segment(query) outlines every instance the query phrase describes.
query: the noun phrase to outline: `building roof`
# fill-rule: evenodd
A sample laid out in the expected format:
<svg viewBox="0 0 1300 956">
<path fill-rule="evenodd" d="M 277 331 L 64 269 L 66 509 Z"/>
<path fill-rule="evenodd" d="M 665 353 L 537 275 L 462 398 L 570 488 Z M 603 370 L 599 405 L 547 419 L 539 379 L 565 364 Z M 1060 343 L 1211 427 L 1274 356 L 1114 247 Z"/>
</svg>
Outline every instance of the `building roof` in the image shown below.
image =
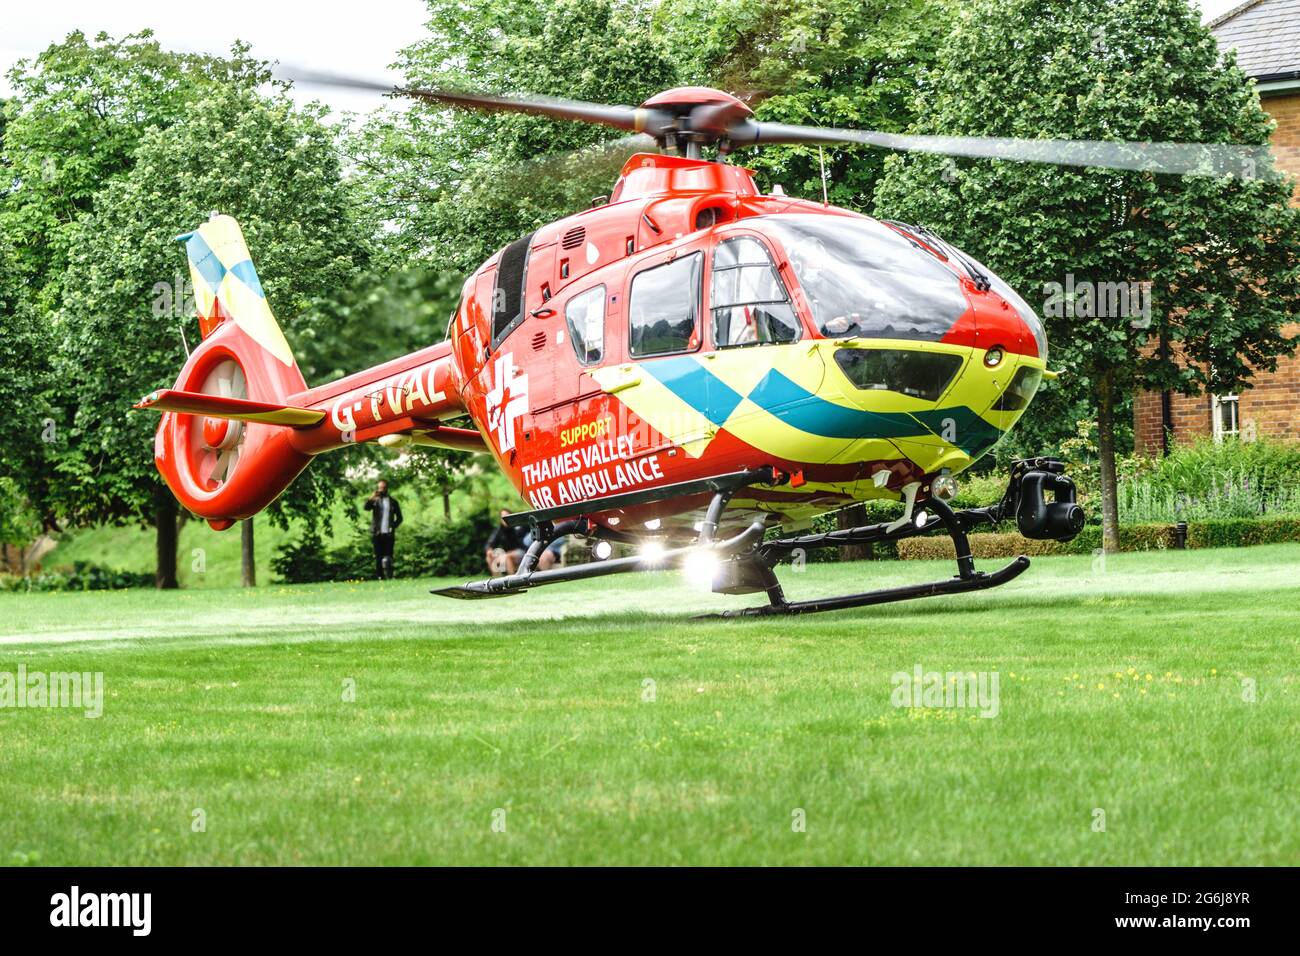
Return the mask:
<svg viewBox="0 0 1300 956">
<path fill-rule="evenodd" d="M 1239 65 L 1247 75 L 1261 81 L 1300 76 L 1300 0 L 1247 0 L 1209 22 L 1208 26 L 1222 49 L 1236 48 Z"/>
</svg>

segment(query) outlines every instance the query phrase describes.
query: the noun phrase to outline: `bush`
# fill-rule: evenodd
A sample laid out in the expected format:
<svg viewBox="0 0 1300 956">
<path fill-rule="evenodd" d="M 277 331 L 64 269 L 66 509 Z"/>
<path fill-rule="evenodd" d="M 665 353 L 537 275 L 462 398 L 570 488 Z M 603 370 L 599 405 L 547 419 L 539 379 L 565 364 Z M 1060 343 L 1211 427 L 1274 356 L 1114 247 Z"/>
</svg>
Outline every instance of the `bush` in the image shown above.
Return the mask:
<svg viewBox="0 0 1300 956">
<path fill-rule="evenodd" d="M 976 475 L 967 473 L 957 476 L 958 492 L 951 503 L 955 509 L 983 507 L 1000 501 L 1006 491 L 1009 478 L 1007 473 L 998 472 Z"/>
<path fill-rule="evenodd" d="M 491 531 L 494 519 L 485 513 L 466 518 L 429 524 L 408 522 L 398 530 L 395 544 L 394 569 L 396 577 L 473 576 L 485 571 L 483 560 L 483 544 Z M 342 544 L 327 547 L 317 533 L 308 530 L 297 540 L 280 546 L 272 560 L 273 571 L 283 583 L 306 583 L 366 579 L 374 576 L 374 558 L 369 534 L 359 531 Z"/>
<path fill-rule="evenodd" d="M 480 576 L 486 572 L 483 557 L 483 547 L 493 528 L 494 520 L 488 513 L 482 513 L 469 518 L 399 529 L 395 551 L 395 563 L 401 576 Z"/>
<path fill-rule="evenodd" d="M 38 592 L 73 591 L 96 591 L 151 587 L 155 585 L 154 574 L 145 572 L 132 572 L 109 568 L 86 561 L 78 561 L 69 567 L 52 568 L 28 577 L 9 575 L 0 576 L 0 590 Z"/>
<path fill-rule="evenodd" d="M 271 561 L 273 571 L 280 581 L 287 583 L 306 583 L 337 580 L 338 565 L 332 550 L 326 548 L 318 533 L 313 529 L 306 530 L 299 540 L 286 542 L 277 547 L 276 552 Z"/>
<path fill-rule="evenodd" d="M 1300 516 L 1269 519 L 1227 519 L 1188 523 L 1187 548 L 1235 547 L 1300 541 Z M 1009 558 L 1021 554 L 1032 556 L 1059 554 L 1092 554 L 1101 548 L 1100 528 L 1088 525 L 1072 542 L 1028 540 L 1017 533 L 976 533 L 969 536 L 973 556 L 977 558 Z M 1172 523 L 1128 525 L 1120 528 L 1120 551 L 1127 552 L 1173 549 L 1175 545 L 1175 530 Z M 938 559 L 954 559 L 955 553 L 951 540 L 944 535 L 907 539 L 898 543 L 898 556 L 905 560 Z"/>
<path fill-rule="evenodd" d="M 1273 519 L 1253 520 L 1232 519 L 1209 521 L 1189 524 L 1188 537 L 1189 547 L 1234 547 L 1300 541 L 1300 518 L 1277 518 Z"/>
<path fill-rule="evenodd" d="M 991 532 L 969 535 L 972 555 L 976 558 L 1008 558 L 1023 554 L 1032 556 L 1073 553 L 1071 547 L 1054 541 L 1039 541 L 1027 539 L 1014 532 Z M 951 539 L 946 535 L 940 535 L 905 539 L 897 543 L 898 558 L 905 560 L 945 559 L 955 561 L 955 550 Z"/>
<path fill-rule="evenodd" d="M 1231 439 L 1220 442 L 1203 440 L 1191 445 L 1175 446 L 1167 457 L 1154 460 L 1126 460 L 1119 469 L 1120 481 L 1118 498 L 1121 522 L 1199 521 L 1251 517 L 1268 514 L 1300 514 L 1300 445 L 1264 440 L 1247 442 Z"/>
</svg>

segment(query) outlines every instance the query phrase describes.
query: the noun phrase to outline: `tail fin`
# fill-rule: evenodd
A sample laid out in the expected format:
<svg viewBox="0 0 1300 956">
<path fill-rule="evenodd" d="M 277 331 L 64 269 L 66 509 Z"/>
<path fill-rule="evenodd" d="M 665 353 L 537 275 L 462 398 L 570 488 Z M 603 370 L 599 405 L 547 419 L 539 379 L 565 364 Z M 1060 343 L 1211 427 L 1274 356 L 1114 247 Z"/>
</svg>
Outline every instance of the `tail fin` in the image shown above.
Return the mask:
<svg viewBox="0 0 1300 956">
<path fill-rule="evenodd" d="M 261 510 L 278 496 L 306 466 L 311 457 L 297 449 L 290 438 L 294 427 L 308 427 L 324 418 L 323 413 L 285 403 L 307 388 L 286 340 L 269 307 L 239 225 L 229 216 L 215 215 L 197 230 L 182 237 L 188 255 L 203 341 L 193 350 L 173 388 L 151 394 L 139 405 L 163 411 L 155 441 L 155 463 L 162 476 L 184 507 L 222 529 Z"/>
<path fill-rule="evenodd" d="M 195 231 L 178 237 L 186 246 L 201 332 L 205 339 L 226 322 L 233 322 L 251 339 L 286 366 L 294 363 L 289 346 L 271 311 L 238 223 L 231 216 L 216 215 Z"/>
</svg>

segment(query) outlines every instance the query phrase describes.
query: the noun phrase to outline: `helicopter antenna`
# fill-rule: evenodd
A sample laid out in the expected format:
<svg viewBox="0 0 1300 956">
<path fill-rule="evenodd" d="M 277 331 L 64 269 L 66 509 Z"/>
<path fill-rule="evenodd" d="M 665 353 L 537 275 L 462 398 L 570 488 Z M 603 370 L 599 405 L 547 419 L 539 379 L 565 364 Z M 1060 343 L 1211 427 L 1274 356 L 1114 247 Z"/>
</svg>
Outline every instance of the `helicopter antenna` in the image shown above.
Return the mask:
<svg viewBox="0 0 1300 956">
<path fill-rule="evenodd" d="M 824 152 L 823 148 L 820 144 L 818 147 L 820 168 L 820 174 L 824 205 L 829 205 L 827 187 L 827 177 L 824 158 Z"/>
</svg>

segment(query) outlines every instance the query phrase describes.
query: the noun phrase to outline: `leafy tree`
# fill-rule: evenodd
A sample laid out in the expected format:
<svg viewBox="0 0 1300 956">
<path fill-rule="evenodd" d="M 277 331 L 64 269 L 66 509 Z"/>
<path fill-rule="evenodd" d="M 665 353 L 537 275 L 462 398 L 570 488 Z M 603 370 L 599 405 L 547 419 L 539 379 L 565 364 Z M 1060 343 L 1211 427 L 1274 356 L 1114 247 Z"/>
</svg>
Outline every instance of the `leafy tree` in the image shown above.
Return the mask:
<svg viewBox="0 0 1300 956">
<path fill-rule="evenodd" d="M 267 65 L 247 56 L 248 46 L 237 44 L 227 58 L 163 50 L 148 30 L 115 40 L 102 32 L 91 41 L 77 30 L 33 59 L 20 61 L 7 74 L 14 92 L 5 109 L 4 159 L 13 186 L 0 209 L 0 231 L 9 237 L 16 251 L 14 265 L 34 289 L 34 299 L 42 310 L 58 306 L 62 279 L 79 219 L 93 208 L 94 197 L 108 181 L 130 169 L 137 144 L 149 130 L 179 122 L 202 87 L 229 83 L 251 87 L 270 81 Z"/>
<path fill-rule="evenodd" d="M 456 305 L 464 277 L 501 246 L 543 224 L 585 207 L 595 196 L 607 193 L 631 148 L 619 130 L 510 114 L 487 114 L 439 109 L 417 102 L 404 112 L 384 112 L 373 116 L 347 146 L 357 172 L 356 183 L 385 267 L 396 274 L 348 307 L 354 311 L 406 316 L 396 333 L 437 332 L 421 344 L 439 340 Z M 635 104 L 678 81 L 664 38 L 651 29 L 652 5 L 642 0 L 566 0 L 540 5 L 521 0 L 431 0 L 428 36 L 400 53 L 398 65 L 411 85 L 435 85 L 500 93 L 531 93 Z M 462 453 L 421 449 L 404 459 L 403 469 L 413 468 L 442 494 L 472 478 L 473 460 Z"/>
<path fill-rule="evenodd" d="M 16 94 L 4 104 L 0 164 L 5 176 L 0 191 L 0 315 L 6 348 L 0 359 L 0 395 L 6 408 L 15 408 L 0 455 L 0 474 L 9 475 L 47 529 L 59 521 L 51 491 L 58 482 L 53 459 L 65 449 L 68 434 L 53 369 L 57 344 L 52 315 L 60 303 L 73 244 L 98 195 L 111 181 L 131 171 L 139 141 L 148 131 L 175 125 L 202 88 L 230 82 L 254 86 L 270 79 L 266 66 L 247 56 L 247 48 L 237 44 L 228 58 L 166 52 L 145 31 L 115 40 L 101 33 L 91 41 L 77 31 L 29 61 L 20 61 L 7 75 Z"/>
<path fill-rule="evenodd" d="M 320 122 L 321 108 L 296 109 L 284 95 L 267 98 L 233 85 L 212 89 L 207 97 L 190 105 L 185 123 L 149 130 L 137 145 L 132 168 L 95 196 L 93 211 L 80 220 L 70 248 L 68 270 L 58 315 L 60 379 L 73 385 L 66 394 L 69 442 L 56 459 L 57 480 L 53 493 L 59 512 L 71 520 L 153 520 L 159 531 L 159 586 L 174 586 L 176 503 L 155 472 L 149 452 L 157 418 L 128 408 L 135 397 L 172 380 L 185 358 L 180 329 L 194 329 L 193 304 L 176 293 L 189 279 L 176 234 L 202 222 L 213 209 L 240 220 L 265 291 L 307 376 L 314 379 L 349 363 L 347 329 L 337 328 L 331 309 L 335 297 L 353 286 L 367 254 L 328 128 Z M 332 499 L 342 466 L 338 460 L 309 470 L 277 504 L 315 513 Z"/>
<path fill-rule="evenodd" d="M 680 73 L 688 82 L 716 86 L 747 101 L 760 121 L 902 131 L 914 121 L 914 92 L 951 22 L 950 3 L 938 0 L 666 0 L 655 20 L 673 39 L 671 47 L 681 64 Z M 815 146 L 781 146 L 739 151 L 737 161 L 754 170 L 762 183 L 783 185 L 788 192 L 808 198 L 822 197 L 821 164 L 825 160 L 828 198 L 834 204 L 852 208 L 868 207 L 883 166 L 884 153 L 869 147 L 826 147 L 822 156 Z"/>
<path fill-rule="evenodd" d="M 1292 185 L 1259 168 L 1250 179 L 1189 177 L 917 155 L 891 158 L 876 198 L 881 214 L 923 222 L 978 256 L 1046 312 L 1053 361 L 1096 405 L 1105 545 L 1116 547 L 1115 445 L 1116 413 L 1124 397 L 1141 388 L 1186 392 L 1248 387 L 1252 367 L 1272 370 L 1277 356 L 1292 349 L 1280 328 L 1300 307 L 1300 214 L 1289 206 Z M 1231 53 L 1222 57 L 1195 8 L 1180 0 L 973 0 L 963 10 L 916 99 L 917 131 L 926 133 L 1115 140 L 1266 144 L 1271 123 Z M 1150 283 L 1150 318 L 1087 307 L 1085 283 Z M 1058 308 L 1052 294 L 1072 276 L 1077 294 Z"/>
<path fill-rule="evenodd" d="M 392 261 L 423 263 L 464 276 L 503 245 L 538 226 L 585 207 L 595 195 L 607 193 L 627 150 L 602 150 L 601 145 L 624 137 L 615 129 L 514 114 L 453 111 L 416 103 L 409 110 L 376 116 L 350 146 L 368 197 L 366 206 L 388 230 L 386 245 Z M 620 103 L 638 103 L 676 82 L 677 73 L 664 38 L 651 28 L 652 5 L 644 0 L 560 0 L 542 5 L 525 0 L 430 0 L 429 35 L 401 52 L 397 65 L 411 85 L 436 85 L 498 93 L 532 93 Z M 556 162 L 537 158 L 576 151 L 579 155 Z"/>
<path fill-rule="evenodd" d="M 0 505 L 8 512 L 2 520 L 15 519 L 14 528 L 28 528 L 34 513 L 38 526 L 53 527 L 52 515 L 41 495 L 42 484 L 30 478 L 43 472 L 47 448 L 59 439 L 58 425 L 47 397 L 54 381 L 49 359 L 52 346 L 49 323 L 39 318 L 14 263 L 15 252 L 7 237 L 0 232 L 0 342 L 4 343 L 3 357 L 0 361 L 0 408 L 5 408 L 6 424 L 5 440 L 0 443 L 0 480 L 7 486 Z M 22 521 L 15 518 L 22 511 Z"/>
</svg>

